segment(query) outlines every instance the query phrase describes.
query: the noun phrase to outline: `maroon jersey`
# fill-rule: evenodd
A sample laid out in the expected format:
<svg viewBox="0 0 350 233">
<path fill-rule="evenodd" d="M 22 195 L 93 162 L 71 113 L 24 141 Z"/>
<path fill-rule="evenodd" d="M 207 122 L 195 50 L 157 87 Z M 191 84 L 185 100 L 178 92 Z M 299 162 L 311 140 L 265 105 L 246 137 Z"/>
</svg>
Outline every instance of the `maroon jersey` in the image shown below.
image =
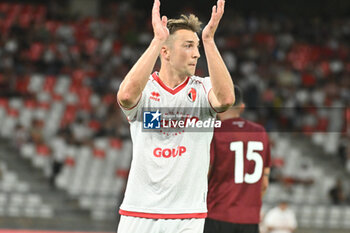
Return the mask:
<svg viewBox="0 0 350 233">
<path fill-rule="evenodd" d="M 241 118 L 236 118 L 223 121 L 221 128 L 215 129 L 211 147 L 211 171 L 209 180 L 208 195 L 208 217 L 212 219 L 234 223 L 243 224 L 257 224 L 260 220 L 260 211 L 262 203 L 261 198 L 261 188 L 264 168 L 270 167 L 270 153 L 268 136 L 264 128 L 260 125 Z"/>
</svg>

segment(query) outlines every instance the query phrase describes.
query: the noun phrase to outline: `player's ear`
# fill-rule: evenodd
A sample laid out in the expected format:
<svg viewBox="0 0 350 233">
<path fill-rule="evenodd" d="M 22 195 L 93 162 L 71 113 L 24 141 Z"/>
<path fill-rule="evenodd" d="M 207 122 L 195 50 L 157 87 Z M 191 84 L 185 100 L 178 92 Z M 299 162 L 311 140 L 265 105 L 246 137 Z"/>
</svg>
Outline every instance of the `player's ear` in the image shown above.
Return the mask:
<svg viewBox="0 0 350 233">
<path fill-rule="evenodd" d="M 245 104 L 243 102 L 240 106 L 240 113 L 244 112 L 245 108 Z"/>
<path fill-rule="evenodd" d="M 166 60 L 169 61 L 170 55 L 169 47 L 165 45 L 163 47 L 162 45 L 161 53 L 161 57 Z"/>
</svg>

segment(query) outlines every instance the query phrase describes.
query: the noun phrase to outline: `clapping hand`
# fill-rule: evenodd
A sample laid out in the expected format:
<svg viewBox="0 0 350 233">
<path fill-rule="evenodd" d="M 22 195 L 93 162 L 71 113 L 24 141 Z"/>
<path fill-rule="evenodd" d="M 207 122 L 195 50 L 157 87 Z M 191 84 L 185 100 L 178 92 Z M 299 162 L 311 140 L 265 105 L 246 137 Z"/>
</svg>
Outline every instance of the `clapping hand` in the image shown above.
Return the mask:
<svg viewBox="0 0 350 233">
<path fill-rule="evenodd" d="M 202 34 L 202 38 L 203 42 L 205 41 L 212 40 L 213 38 L 219 23 L 222 17 L 224 12 L 225 0 L 218 0 L 216 5 L 213 6 L 210 20 L 203 30 Z"/>
<path fill-rule="evenodd" d="M 160 2 L 159 0 L 155 0 L 154 3 L 152 11 L 152 23 L 154 34 L 154 39 L 164 42 L 166 41 L 169 35 L 169 31 L 167 27 L 167 17 L 165 16 L 160 17 Z"/>
</svg>

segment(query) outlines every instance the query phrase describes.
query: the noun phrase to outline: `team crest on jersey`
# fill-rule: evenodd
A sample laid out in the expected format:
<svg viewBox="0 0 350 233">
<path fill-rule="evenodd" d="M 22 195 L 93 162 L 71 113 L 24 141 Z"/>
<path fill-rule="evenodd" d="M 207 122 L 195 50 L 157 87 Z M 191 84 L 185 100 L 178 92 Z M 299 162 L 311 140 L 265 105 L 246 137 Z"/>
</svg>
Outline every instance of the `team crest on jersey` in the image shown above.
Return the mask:
<svg viewBox="0 0 350 233">
<path fill-rule="evenodd" d="M 151 93 L 150 99 L 154 100 L 159 102 L 160 100 L 160 94 L 157 92 L 154 91 L 152 92 Z"/>
<path fill-rule="evenodd" d="M 197 92 L 195 88 L 190 88 L 190 89 L 187 94 L 188 99 L 192 102 L 196 102 L 195 101 L 197 97 Z"/>
</svg>

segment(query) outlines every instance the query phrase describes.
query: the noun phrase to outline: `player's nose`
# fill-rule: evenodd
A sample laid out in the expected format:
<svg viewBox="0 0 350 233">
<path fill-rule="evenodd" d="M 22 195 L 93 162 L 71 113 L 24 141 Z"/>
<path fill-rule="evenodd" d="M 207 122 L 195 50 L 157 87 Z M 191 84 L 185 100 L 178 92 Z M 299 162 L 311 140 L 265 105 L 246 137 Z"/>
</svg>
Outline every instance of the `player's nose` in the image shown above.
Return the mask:
<svg viewBox="0 0 350 233">
<path fill-rule="evenodd" d="M 200 56 L 199 50 L 200 49 L 196 48 L 193 54 L 193 57 L 198 59 Z"/>
</svg>

